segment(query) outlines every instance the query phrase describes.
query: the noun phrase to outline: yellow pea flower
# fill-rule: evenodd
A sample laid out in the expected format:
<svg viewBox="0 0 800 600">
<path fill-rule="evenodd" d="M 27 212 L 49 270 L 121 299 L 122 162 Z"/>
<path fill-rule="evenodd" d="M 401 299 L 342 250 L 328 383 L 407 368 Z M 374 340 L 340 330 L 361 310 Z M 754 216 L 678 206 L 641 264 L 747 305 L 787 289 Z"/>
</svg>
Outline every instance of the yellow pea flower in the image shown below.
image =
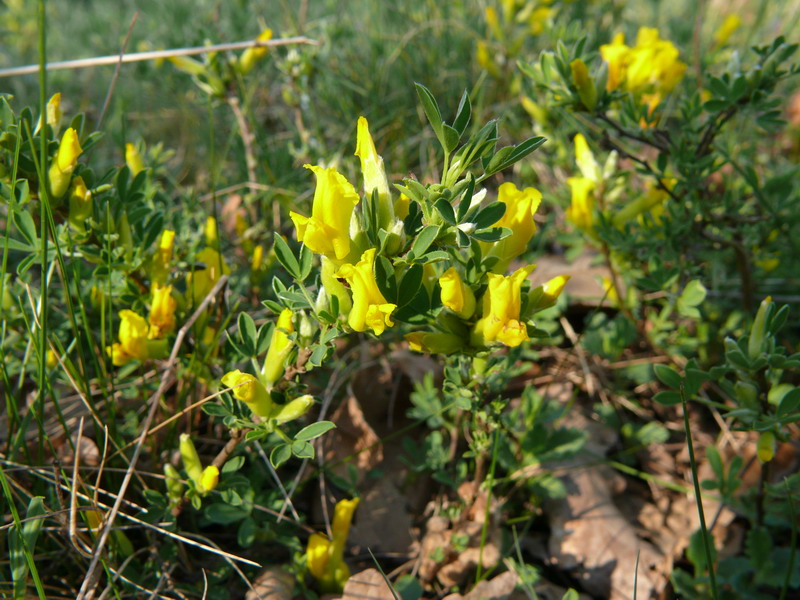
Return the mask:
<svg viewBox="0 0 800 600">
<path fill-rule="evenodd" d="M 284 308 L 279 316 L 277 322 L 264 363 L 262 371 L 264 381 L 268 384 L 273 384 L 280 379 L 284 371 L 284 362 L 291 351 L 294 344 L 288 337 L 290 334 L 295 332 L 293 321 L 293 313 L 290 309 Z"/>
<path fill-rule="evenodd" d="M 593 80 L 584 61 L 578 58 L 573 60 L 570 65 L 573 83 L 577 89 L 579 96 L 584 107 L 589 111 L 593 111 L 597 103 L 597 91 Z"/>
<path fill-rule="evenodd" d="M 728 15 L 714 35 L 714 43 L 716 47 L 721 47 L 725 45 L 731 36 L 742 24 L 741 18 L 736 14 L 733 13 Z"/>
<path fill-rule="evenodd" d="M 135 145 L 131 143 L 126 143 L 125 148 L 125 160 L 133 178 L 144 169 L 144 163 L 140 153 Z"/>
<path fill-rule="evenodd" d="M 83 233 L 86 231 L 86 221 L 91 217 L 93 205 L 91 192 L 87 188 L 82 177 L 78 176 L 73 179 L 69 199 L 69 213 L 68 220 L 71 226 L 78 232 Z"/>
<path fill-rule="evenodd" d="M 379 198 L 378 215 L 378 225 L 388 231 L 394 220 L 394 210 L 391 200 L 391 196 L 387 176 L 385 171 L 382 157 L 378 154 L 373 140 L 370 134 L 367 118 L 360 116 L 357 123 L 357 139 L 355 155 L 359 157 L 364 181 L 364 193 L 368 197 L 376 190 Z"/>
<path fill-rule="evenodd" d="M 601 56 L 608 66 L 607 91 L 613 91 L 622 86 L 625 81 L 630 49 L 625 43 L 624 33 L 619 33 L 614 36 L 611 44 L 601 45 L 600 50 Z"/>
<path fill-rule="evenodd" d="M 204 264 L 206 268 L 196 268 L 194 272 L 187 275 L 187 287 L 191 292 L 191 296 L 195 305 L 201 303 L 224 273 L 226 276 L 230 271 L 219 253 L 210 248 L 205 248 L 196 255 L 196 260 Z"/>
<path fill-rule="evenodd" d="M 242 75 L 246 75 L 250 72 L 257 62 L 263 58 L 268 53 L 268 48 L 263 46 L 246 48 L 241 56 L 239 63 L 239 70 Z M 263 42 L 269 41 L 272 37 L 273 33 L 271 29 L 266 28 L 257 36 L 256 41 Z"/>
<path fill-rule="evenodd" d="M 571 189 L 572 195 L 571 206 L 566 209 L 566 218 L 577 228 L 587 233 L 593 232 L 594 212 L 594 198 L 593 193 L 595 186 L 594 181 L 585 177 L 576 177 L 574 178 L 568 178 L 567 182 Z"/>
<path fill-rule="evenodd" d="M 155 283 L 152 293 L 153 297 L 151 307 L 148 318 L 149 324 L 149 328 L 148 339 L 159 339 L 163 338 L 174 330 L 176 325 L 175 314 L 177 303 L 175 299 L 172 295 L 172 285 L 161 286 Z"/>
<path fill-rule="evenodd" d="M 489 42 L 485 40 L 478 40 L 476 44 L 476 61 L 481 68 L 488 72 L 491 77 L 498 78 L 502 75 L 492 54 Z"/>
<path fill-rule="evenodd" d="M 464 284 L 455 267 L 451 267 L 443 273 L 439 280 L 441 287 L 441 299 L 443 305 L 465 319 L 469 319 L 475 311 L 476 305 L 475 297 L 470 287 Z"/>
<path fill-rule="evenodd" d="M 408 216 L 410 208 L 410 198 L 402 193 L 394 203 L 393 207 L 395 216 L 400 220 L 404 220 Z"/>
<path fill-rule="evenodd" d="M 107 349 L 115 366 L 121 366 L 134 359 L 145 360 L 152 358 L 161 358 L 166 356 L 167 347 L 165 340 L 148 340 L 149 325 L 143 317 L 130 310 L 122 310 L 119 314 L 121 320 L 118 333 L 119 343 L 115 343 Z"/>
<path fill-rule="evenodd" d="M 158 284 L 164 284 L 168 279 L 174 247 L 175 232 L 171 230 L 164 230 L 159 240 L 159 243 L 151 263 L 150 274 L 152 281 Z"/>
<path fill-rule="evenodd" d="M 251 263 L 251 271 L 255 272 L 259 271 L 263 265 L 263 246 L 258 245 L 254 248 Z"/>
<path fill-rule="evenodd" d="M 463 348 L 464 344 L 464 339 L 454 334 L 435 332 L 413 332 L 405 335 L 405 339 L 408 342 L 410 350 L 422 353 L 435 354 L 451 354 Z"/>
<path fill-rule="evenodd" d="M 353 211 L 359 200 L 356 190 L 335 168 L 324 168 L 307 164 L 303 166 L 313 171 L 317 177 L 317 181 L 312 208 L 312 217 L 307 217 L 291 211 L 290 216 L 296 227 L 298 240 L 302 242 L 315 253 L 339 260 L 345 259 L 350 252 L 351 244 L 349 233 L 350 221 Z"/>
<path fill-rule="evenodd" d="M 481 244 L 487 257 L 495 257 L 499 260 L 492 267 L 492 272 L 499 273 L 504 272 L 513 259 L 521 255 L 527 248 L 529 242 L 537 230 L 533 217 L 541 202 L 542 196 L 539 191 L 530 187 L 520 191 L 514 183 L 506 182 L 499 187 L 498 194 L 498 200 L 507 206 L 504 215 L 492 226 L 497 227 L 505 227 L 511 230 L 511 235 L 493 244 L 485 243 Z"/>
<path fill-rule="evenodd" d="M 308 542 L 306 555 L 309 572 L 318 582 L 323 593 L 333 593 L 340 592 L 350 575 L 349 569 L 343 559 L 344 549 L 350 529 L 354 513 L 359 503 L 359 498 L 349 500 L 341 500 L 336 505 L 332 525 L 332 531 L 333 539 L 329 539 L 324 534 L 316 533 L 311 535 Z"/>
<path fill-rule="evenodd" d="M 245 403 L 253 413 L 260 417 L 269 418 L 272 410 L 273 404 L 271 396 L 262 383 L 252 375 L 237 370 L 226 373 L 221 379 L 221 383 L 225 386 L 233 389 L 231 390 L 235 398 Z"/>
<path fill-rule="evenodd" d="M 79 141 L 77 132 L 72 128 L 68 128 L 63 135 L 57 153 L 56 157 L 49 169 L 49 175 L 52 197 L 55 200 L 61 198 L 66 192 L 69 186 L 72 174 L 77 165 L 78 158 L 83 151 Z"/>
<path fill-rule="evenodd" d="M 523 283 L 536 266 L 530 265 L 519 269 L 509 276 L 505 276 L 492 273 L 488 274 L 489 283 L 488 288 L 483 298 L 483 316 L 475 325 L 472 336 L 473 345 L 483 346 L 498 342 L 514 347 L 519 345 L 528 338 L 527 329 L 525 323 L 520 321 L 521 297 L 521 288 Z"/>
<path fill-rule="evenodd" d="M 361 332 L 369 328 L 377 335 L 381 335 L 387 327 L 393 326 L 391 315 L 395 308 L 396 304 L 388 303 L 379 289 L 374 275 L 374 265 L 376 249 L 372 248 L 367 250 L 363 253 L 360 261 L 355 265 L 345 264 L 338 270 L 337 277 L 346 279 L 350 285 L 353 305 L 349 313 L 348 322 L 352 330 Z"/>
<path fill-rule="evenodd" d="M 536 8 L 532 11 L 528 20 L 529 31 L 531 35 L 540 35 L 545 29 L 545 27 L 551 16 L 552 10 L 551 8 L 545 6 L 541 6 Z"/>
<path fill-rule="evenodd" d="M 59 363 L 58 357 L 52 349 L 48 349 L 46 355 L 46 366 L 50 369 L 55 368 Z"/>
</svg>

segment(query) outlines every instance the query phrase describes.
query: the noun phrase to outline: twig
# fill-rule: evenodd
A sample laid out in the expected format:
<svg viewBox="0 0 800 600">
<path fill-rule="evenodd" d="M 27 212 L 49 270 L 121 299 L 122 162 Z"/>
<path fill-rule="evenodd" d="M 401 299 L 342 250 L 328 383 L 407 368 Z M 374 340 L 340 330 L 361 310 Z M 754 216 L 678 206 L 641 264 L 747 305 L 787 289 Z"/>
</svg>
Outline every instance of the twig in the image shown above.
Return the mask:
<svg viewBox="0 0 800 600">
<path fill-rule="evenodd" d="M 318 41 L 302 36 L 261 41 L 256 40 L 204 46 L 142 52 L 128 54 L 121 58 L 118 54 L 113 55 L 48 63 L 46 67 L 47 71 L 73 69 L 112 65 L 118 62 L 126 63 L 146 61 L 167 58 L 177 56 L 189 56 L 222 51 L 238 50 L 256 47 L 273 47 L 300 44 L 318 45 Z M 0 69 L 0 78 L 5 77 L 30 74 L 38 72 L 39 65 L 27 65 L 19 67 Z"/>
<path fill-rule="evenodd" d="M 254 136 L 240 105 L 239 99 L 235 94 L 231 93 L 225 98 L 233 113 L 238 127 L 243 144 L 245 153 L 245 160 L 248 177 L 248 181 L 247 186 L 249 187 L 251 194 L 255 194 L 257 190 L 252 184 L 257 182 L 256 170 L 257 168 L 257 163 L 253 146 L 254 140 Z M 256 216 L 254 213 L 250 215 L 251 223 L 257 220 Z"/>
<path fill-rule="evenodd" d="M 154 418 L 161 398 L 168 388 L 174 381 L 174 373 L 176 369 L 179 350 L 186 335 L 194 323 L 203 313 L 211 301 L 227 282 L 228 276 L 223 274 L 215 285 L 188 320 L 181 328 L 178 333 L 165 369 L 162 374 L 161 383 L 156 391 L 149 399 L 150 408 L 132 457 L 116 499 L 94 549 L 93 556 L 83 581 L 76 600 L 82 600 L 93 597 L 96 581 L 99 576 L 96 572 L 103 549 L 108 540 L 114 520 L 118 514 L 149 429 Z"/>
<path fill-rule="evenodd" d="M 618 133 L 622 136 L 632 140 L 634 140 L 657 149 L 662 152 L 666 152 L 668 148 L 654 141 L 630 132 L 625 129 L 618 123 L 602 113 L 598 117 L 613 128 Z"/>
<path fill-rule="evenodd" d="M 120 74 L 122 64 L 129 41 L 133 31 L 134 26 L 138 18 L 138 10 L 132 18 L 126 37 L 121 47 L 118 60 L 115 69 L 109 88 L 106 95 L 96 128 L 101 131 L 103 122 Z"/>
</svg>

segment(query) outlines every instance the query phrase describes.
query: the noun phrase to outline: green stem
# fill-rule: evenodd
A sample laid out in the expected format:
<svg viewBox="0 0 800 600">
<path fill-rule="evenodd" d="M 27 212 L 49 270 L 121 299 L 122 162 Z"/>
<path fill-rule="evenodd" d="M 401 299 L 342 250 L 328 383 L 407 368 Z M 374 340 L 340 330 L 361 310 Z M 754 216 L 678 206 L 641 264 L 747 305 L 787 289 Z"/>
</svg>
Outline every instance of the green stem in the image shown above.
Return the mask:
<svg viewBox="0 0 800 600">
<path fill-rule="evenodd" d="M 698 475 L 688 415 L 688 408 L 685 390 L 683 382 L 681 381 L 680 392 L 683 410 L 684 425 L 687 438 L 687 442 L 695 495 L 697 505 L 708 569 L 712 595 L 715 600 L 719 598 L 712 558 L 710 533 L 707 528 L 706 524 Z"/>
</svg>

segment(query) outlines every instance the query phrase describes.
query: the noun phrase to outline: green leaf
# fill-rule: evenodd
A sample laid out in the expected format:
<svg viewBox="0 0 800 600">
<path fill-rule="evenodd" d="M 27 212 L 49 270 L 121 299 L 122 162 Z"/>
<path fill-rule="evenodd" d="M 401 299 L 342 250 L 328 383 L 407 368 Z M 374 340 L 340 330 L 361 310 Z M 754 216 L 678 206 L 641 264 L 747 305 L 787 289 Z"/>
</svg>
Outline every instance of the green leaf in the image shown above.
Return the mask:
<svg viewBox="0 0 800 600">
<path fill-rule="evenodd" d="M 443 122 L 440 110 L 435 98 L 425 85 L 415 82 L 416 91 L 428 120 L 442 145 L 444 146 L 442 131 Z"/>
<path fill-rule="evenodd" d="M 29 571 L 28 555 L 33 560 L 37 540 L 44 523 L 44 519 L 36 518 L 46 513 L 42 496 L 34 496 L 29 502 L 25 516 L 26 520 L 22 525 L 22 532 L 20 533 L 14 524 L 8 535 L 9 553 L 9 559 L 14 591 L 14 598 L 25 598 L 26 583 Z"/>
<path fill-rule="evenodd" d="M 256 327 L 253 319 L 247 312 L 241 312 L 238 318 L 238 324 L 239 336 L 248 353 L 255 354 L 255 350 L 257 345 L 257 339 L 258 337 Z"/>
<path fill-rule="evenodd" d="M 413 244 L 411 251 L 415 257 L 419 258 L 419 257 L 423 256 L 433 242 L 434 242 L 438 235 L 440 230 L 439 226 L 433 225 L 427 225 L 419 234 Z"/>
<path fill-rule="evenodd" d="M 680 390 L 681 378 L 679 373 L 670 367 L 662 364 L 654 364 L 653 368 L 656 376 L 661 382 L 674 390 Z"/>
<path fill-rule="evenodd" d="M 495 201 L 478 211 L 476 215 L 471 220 L 475 225 L 477 229 L 484 229 L 495 225 L 504 215 L 507 209 L 506 203 Z"/>
<path fill-rule="evenodd" d="M 218 404 L 214 403 L 207 403 L 202 406 L 202 411 L 211 416 L 223 418 L 230 414 L 224 407 Z"/>
<path fill-rule="evenodd" d="M 418 264 L 413 264 L 406 272 L 403 276 L 398 287 L 397 302 L 399 308 L 411 302 L 421 287 L 424 273 L 424 268 Z"/>
<path fill-rule="evenodd" d="M 276 469 L 289 460 L 292 454 L 291 446 L 288 444 L 280 444 L 272 449 L 270 456 L 270 462 Z"/>
<path fill-rule="evenodd" d="M 319 421 L 301 429 L 293 438 L 297 441 L 309 441 L 317 438 L 336 427 L 336 425 L 329 421 Z"/>
<path fill-rule="evenodd" d="M 442 124 L 442 144 L 444 149 L 447 154 L 451 153 L 457 146 L 460 138 L 460 133 L 456 129 L 446 124 Z"/>
<path fill-rule="evenodd" d="M 274 235 L 274 248 L 277 259 L 290 275 L 295 279 L 300 279 L 301 269 L 299 262 L 284 239 L 279 235 Z"/>
<path fill-rule="evenodd" d="M 458 132 L 459 136 L 463 134 L 471 119 L 471 102 L 467 90 L 465 90 L 460 101 L 455 119 L 452 125 L 454 129 Z"/>
<path fill-rule="evenodd" d="M 676 307 L 680 315 L 692 318 L 700 318 L 700 313 L 696 307 L 700 305 L 705 299 L 707 294 L 707 290 L 699 280 L 693 280 L 688 283 L 679 297 L 676 304 Z"/>
<path fill-rule="evenodd" d="M 435 208 L 446 222 L 451 225 L 456 225 L 456 216 L 452 204 L 448 200 L 444 198 L 439 198 L 434 205 Z"/>
<path fill-rule="evenodd" d="M 308 277 L 311 272 L 313 264 L 313 253 L 309 250 L 307 246 L 303 245 L 300 251 L 300 258 L 299 265 L 300 267 L 298 281 L 302 283 Z"/>
<path fill-rule="evenodd" d="M 776 416 L 780 418 L 791 414 L 800 410 L 800 388 L 795 388 L 783 396 L 776 410 Z"/>
<path fill-rule="evenodd" d="M 237 541 L 240 547 L 244 547 L 245 548 L 251 546 L 255 540 L 256 529 L 257 529 L 255 521 L 250 515 L 240 523 L 237 533 Z"/>
<path fill-rule="evenodd" d="M 207 505 L 204 511 L 205 517 L 211 522 L 222 525 L 227 525 L 241 520 L 249 516 L 249 512 L 241 507 L 228 504 L 217 503 Z"/>
<path fill-rule="evenodd" d="M 470 173 L 467 179 L 467 186 L 458 206 L 457 222 L 462 222 L 465 218 L 469 210 L 474 192 L 475 184 L 475 177 Z"/>
<path fill-rule="evenodd" d="M 653 398 L 654 401 L 665 406 L 676 405 L 681 403 L 681 399 L 680 395 L 676 392 L 668 391 L 664 391 L 656 394 Z"/>
<path fill-rule="evenodd" d="M 38 237 L 35 223 L 31 215 L 26 210 L 18 210 L 13 213 L 14 217 L 14 222 L 17 228 L 29 244 L 34 247 L 38 247 Z"/>
<path fill-rule="evenodd" d="M 547 141 L 544 137 L 539 136 L 531 138 L 516 146 L 512 146 L 501 149 L 489 162 L 485 170 L 485 176 L 493 174 L 503 170 L 511 166 L 536 150 Z M 508 149 L 510 152 L 503 152 Z"/>
<path fill-rule="evenodd" d="M 423 589 L 421 585 L 417 579 L 411 575 L 402 575 L 394 584 L 394 590 L 400 596 L 400 600 L 418 600 L 422 597 Z"/>
<path fill-rule="evenodd" d="M 221 473 L 233 473 L 237 471 L 244 465 L 245 461 L 245 456 L 236 456 L 226 461 L 221 470 Z"/>
<path fill-rule="evenodd" d="M 388 302 L 396 304 L 398 288 L 394 269 L 390 261 L 385 256 L 380 256 L 375 260 L 374 267 L 375 279 L 379 289 Z"/>
<path fill-rule="evenodd" d="M 481 229 L 470 234 L 473 239 L 486 242 L 496 242 L 511 235 L 511 229 L 504 227 L 494 227 L 487 229 Z"/>
<path fill-rule="evenodd" d="M 313 459 L 315 455 L 315 451 L 313 446 L 307 442 L 303 441 L 294 441 L 291 445 L 291 451 L 294 456 L 301 459 Z"/>
</svg>

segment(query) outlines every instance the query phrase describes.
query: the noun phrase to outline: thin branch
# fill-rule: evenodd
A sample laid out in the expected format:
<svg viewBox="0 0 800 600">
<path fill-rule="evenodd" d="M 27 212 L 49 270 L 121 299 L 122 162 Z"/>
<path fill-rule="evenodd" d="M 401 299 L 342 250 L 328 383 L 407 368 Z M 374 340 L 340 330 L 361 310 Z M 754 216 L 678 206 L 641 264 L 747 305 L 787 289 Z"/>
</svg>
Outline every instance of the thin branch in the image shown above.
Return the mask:
<svg viewBox="0 0 800 600">
<path fill-rule="evenodd" d="M 146 61 L 167 58 L 177 56 L 189 56 L 222 51 L 238 50 L 256 47 L 274 47 L 299 44 L 319 45 L 317 41 L 303 36 L 292 37 L 262 41 L 257 40 L 214 45 L 132 53 L 124 56 L 120 59 L 120 54 L 48 63 L 46 67 L 47 71 L 86 68 L 91 67 L 113 65 L 119 62 L 125 63 Z M 0 78 L 13 76 L 30 74 L 38 72 L 39 65 L 28 65 L 19 67 L 0 69 Z"/>
</svg>

